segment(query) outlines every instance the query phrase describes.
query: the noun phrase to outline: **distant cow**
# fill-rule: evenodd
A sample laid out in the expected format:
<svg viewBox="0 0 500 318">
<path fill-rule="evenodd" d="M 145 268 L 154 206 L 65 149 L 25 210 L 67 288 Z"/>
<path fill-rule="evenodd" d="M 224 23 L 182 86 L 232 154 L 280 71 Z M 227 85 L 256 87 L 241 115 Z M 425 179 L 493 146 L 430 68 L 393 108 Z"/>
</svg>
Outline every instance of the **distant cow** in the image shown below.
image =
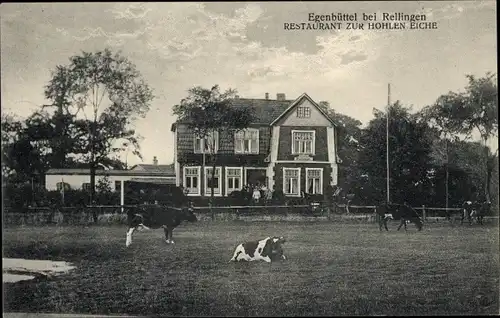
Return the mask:
<svg viewBox="0 0 500 318">
<path fill-rule="evenodd" d="M 491 206 L 491 202 L 489 201 L 484 201 L 483 203 L 479 204 L 479 203 L 475 205 L 470 214 L 470 218 L 471 220 L 475 217 L 477 221 L 478 224 L 483 225 L 483 219 L 485 215 L 489 215 Z"/>
<path fill-rule="evenodd" d="M 404 224 L 405 232 L 407 229 L 407 222 L 409 221 L 415 224 L 418 230 L 421 231 L 423 227 L 423 223 L 420 217 L 416 211 L 412 207 L 405 203 L 404 205 L 391 203 L 389 204 L 385 203 L 377 207 L 376 211 L 379 217 L 379 228 L 381 232 L 383 225 L 388 232 L 387 223 L 388 219 L 401 220 L 400 224 L 397 230 L 399 231 Z"/>
<path fill-rule="evenodd" d="M 287 259 L 283 253 L 282 245 L 286 240 L 282 237 L 268 237 L 261 240 L 251 241 L 238 245 L 235 250 L 233 256 L 230 261 L 236 262 L 237 261 L 257 261 L 262 260 L 269 263 L 273 261 L 282 260 Z"/>
<path fill-rule="evenodd" d="M 130 246 L 132 243 L 132 235 L 135 230 L 163 228 L 165 233 L 165 240 L 167 244 L 174 244 L 172 237 L 173 229 L 179 225 L 184 221 L 194 222 L 198 221 L 193 211 L 192 207 L 180 209 L 160 206 L 154 206 L 139 207 L 134 209 L 130 209 L 127 213 L 127 217 L 128 229 L 126 239 L 126 247 Z"/>
<path fill-rule="evenodd" d="M 476 204 L 475 204 L 471 201 L 466 201 L 462 204 L 461 223 L 462 225 L 465 219 L 467 218 L 470 226 L 472 223 L 472 218 L 477 212 Z"/>
</svg>

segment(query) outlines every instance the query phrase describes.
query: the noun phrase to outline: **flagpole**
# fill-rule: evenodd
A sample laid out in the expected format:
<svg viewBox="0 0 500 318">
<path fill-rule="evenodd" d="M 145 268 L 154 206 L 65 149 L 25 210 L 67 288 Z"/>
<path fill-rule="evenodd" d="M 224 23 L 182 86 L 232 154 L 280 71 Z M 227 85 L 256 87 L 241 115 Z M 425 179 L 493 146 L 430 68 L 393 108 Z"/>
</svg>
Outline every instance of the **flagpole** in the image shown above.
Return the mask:
<svg viewBox="0 0 500 318">
<path fill-rule="evenodd" d="M 64 178 L 62 178 L 61 181 L 62 184 L 61 195 L 62 206 L 64 206 L 64 202 L 65 198 L 64 199 L 65 193 L 65 189 Z"/>
<path fill-rule="evenodd" d="M 390 82 L 388 85 L 388 99 L 386 115 L 386 198 L 388 204 L 390 201 L 390 182 L 389 161 L 389 118 L 390 98 Z"/>
</svg>

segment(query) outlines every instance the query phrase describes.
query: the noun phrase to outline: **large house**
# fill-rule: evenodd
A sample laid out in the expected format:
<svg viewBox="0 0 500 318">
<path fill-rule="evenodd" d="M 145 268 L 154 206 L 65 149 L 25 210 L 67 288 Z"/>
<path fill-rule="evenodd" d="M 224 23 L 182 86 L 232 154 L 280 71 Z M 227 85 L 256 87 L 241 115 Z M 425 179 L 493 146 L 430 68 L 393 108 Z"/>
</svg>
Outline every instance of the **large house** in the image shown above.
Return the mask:
<svg viewBox="0 0 500 318">
<path fill-rule="evenodd" d="M 276 99 L 270 99 L 267 92 L 264 99 L 249 99 L 236 97 L 231 101 L 235 107 L 252 107 L 256 119 L 246 130 L 237 132 L 232 135 L 209 136 L 215 140 L 216 162 L 215 178 L 211 179 L 211 164 L 206 162 L 203 172 L 203 153 L 207 154 L 206 141 L 197 139 L 186 123 L 180 120 L 171 126 L 175 136 L 174 160 L 176 180 L 176 185 L 184 187 L 190 196 L 210 196 L 210 184 L 214 183 L 214 196 L 226 196 L 236 190 L 241 190 L 244 185 L 264 184 L 270 189 L 282 189 L 284 194 L 289 197 L 299 197 L 302 193 L 323 194 L 328 185 L 336 185 L 338 177 L 337 142 L 336 126 L 332 120 L 306 92 L 294 100 L 287 100 L 284 94 L 277 94 Z"/>
</svg>

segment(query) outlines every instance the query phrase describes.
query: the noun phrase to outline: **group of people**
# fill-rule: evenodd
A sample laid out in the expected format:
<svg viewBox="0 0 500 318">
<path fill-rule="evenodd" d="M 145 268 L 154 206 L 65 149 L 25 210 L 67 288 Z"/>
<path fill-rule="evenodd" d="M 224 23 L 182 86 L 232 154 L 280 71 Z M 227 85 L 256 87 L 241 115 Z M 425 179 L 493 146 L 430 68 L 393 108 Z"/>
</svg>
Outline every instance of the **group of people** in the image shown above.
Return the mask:
<svg viewBox="0 0 500 318">
<path fill-rule="evenodd" d="M 249 184 L 245 185 L 242 189 L 242 192 L 250 196 L 251 200 L 251 202 L 255 204 L 262 203 L 266 203 L 272 201 L 273 197 L 273 193 L 275 192 L 275 189 L 272 190 L 267 187 L 264 183 L 259 183 L 259 182 L 254 185 L 253 184 Z"/>
</svg>

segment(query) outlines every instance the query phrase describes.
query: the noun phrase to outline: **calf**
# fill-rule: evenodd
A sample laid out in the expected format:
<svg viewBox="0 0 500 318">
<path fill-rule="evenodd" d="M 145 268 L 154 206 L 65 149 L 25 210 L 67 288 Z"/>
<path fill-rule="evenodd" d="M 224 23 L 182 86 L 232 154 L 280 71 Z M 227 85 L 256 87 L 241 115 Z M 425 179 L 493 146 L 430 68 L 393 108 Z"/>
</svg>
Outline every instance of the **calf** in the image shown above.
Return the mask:
<svg viewBox="0 0 500 318">
<path fill-rule="evenodd" d="M 283 253 L 282 245 L 286 240 L 282 237 L 268 237 L 258 241 L 251 241 L 238 245 L 235 250 L 233 256 L 230 261 L 257 261 L 262 260 L 269 263 L 273 261 L 282 260 L 287 259 Z"/>
<path fill-rule="evenodd" d="M 420 217 L 416 211 L 410 206 L 406 203 L 402 205 L 400 204 L 387 203 L 377 207 L 377 213 L 379 217 L 379 228 L 381 232 L 383 224 L 387 232 L 388 231 L 387 222 L 389 219 L 400 220 L 400 224 L 397 230 L 399 231 L 403 224 L 406 232 L 407 228 L 407 222 L 411 222 L 414 223 L 418 230 L 421 231 L 423 227 L 423 223 Z"/>
<path fill-rule="evenodd" d="M 126 239 L 126 247 L 130 246 L 132 243 L 132 235 L 135 230 L 163 228 L 165 233 L 165 240 L 167 244 L 174 244 L 172 237 L 172 233 L 174 228 L 181 224 L 182 221 L 196 222 L 197 220 L 192 207 L 180 209 L 176 208 L 164 207 L 155 205 L 155 206 L 140 207 L 135 209 L 130 209 L 127 213 L 127 217 L 128 229 Z"/>
</svg>

